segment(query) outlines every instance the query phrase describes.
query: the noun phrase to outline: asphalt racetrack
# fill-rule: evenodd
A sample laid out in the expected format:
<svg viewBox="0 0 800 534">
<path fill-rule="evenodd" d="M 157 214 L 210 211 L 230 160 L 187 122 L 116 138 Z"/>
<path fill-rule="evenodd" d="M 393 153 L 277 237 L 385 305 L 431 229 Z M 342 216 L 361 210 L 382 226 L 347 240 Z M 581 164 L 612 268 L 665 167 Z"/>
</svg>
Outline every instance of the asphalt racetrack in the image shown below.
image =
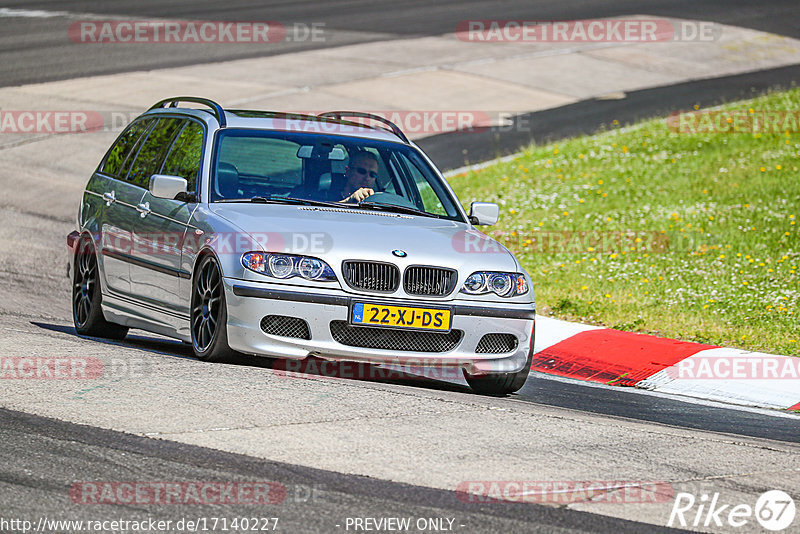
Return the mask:
<svg viewBox="0 0 800 534">
<path fill-rule="evenodd" d="M 667 532 L 673 499 L 679 493 L 718 495 L 726 504 L 753 503 L 764 490 L 800 488 L 800 420 L 793 414 L 701 402 L 532 374 L 520 392 L 504 398 L 475 396 L 462 380 L 437 381 L 408 376 L 391 382 L 318 376 L 282 377 L 271 360 L 244 356 L 228 365 L 198 362 L 183 344 L 135 330 L 121 343 L 77 336 L 72 326 L 69 282 L 65 275 L 64 237 L 73 227 L 81 190 L 99 155 L 26 140 L 0 145 L 0 224 L 5 230 L 0 245 L 0 357 L 93 357 L 115 372 L 96 381 L 4 381 L 0 390 L 0 532 L 23 532 L 21 520 L 45 532 L 89 532 L 87 525 L 47 523 L 54 520 L 172 520 L 170 531 L 205 531 L 201 528 L 177 530 L 177 521 L 192 521 L 210 531 L 249 531 L 242 525 L 223 529 L 219 519 L 279 517 L 275 530 L 287 532 L 399 531 L 354 519 L 406 518 L 427 528 L 408 531 L 503 532 Z M 0 9 L 0 87 L 196 64 L 451 33 L 461 19 L 581 19 L 638 14 L 708 20 L 800 39 L 800 4 L 794 1 L 577 1 L 439 2 L 251 2 L 239 0 L 223 2 L 4 2 Z M 615 118 L 624 123 L 686 107 L 686 101 L 709 105 L 795 84 L 800 78 L 800 65 L 629 92 L 623 100 L 590 100 L 516 117 L 533 123 L 534 128 L 461 136 L 441 133 L 418 142 L 444 170 L 510 153 L 529 142 L 595 131 Z M 324 43 L 285 41 L 266 50 L 248 45 L 195 47 L 151 44 L 108 48 L 69 44 L 64 27 L 90 15 L 96 19 L 273 20 L 288 24 L 322 24 L 332 37 Z M 243 502 L 90 502 L 85 497 L 86 484 L 154 483 L 270 483 L 279 500 L 266 506 Z M 527 498 L 520 502 L 474 502 L 456 491 L 464 482 L 509 481 L 615 481 L 639 487 L 657 483 L 669 489 L 653 498 L 576 500 Z M 35 179 L 39 176 L 75 175 L 87 177 L 51 185 Z M 761 532 L 753 519 L 744 529 L 701 527 L 714 532 Z M 26 10 L 26 16 L 12 16 L 5 10 Z"/>
</svg>

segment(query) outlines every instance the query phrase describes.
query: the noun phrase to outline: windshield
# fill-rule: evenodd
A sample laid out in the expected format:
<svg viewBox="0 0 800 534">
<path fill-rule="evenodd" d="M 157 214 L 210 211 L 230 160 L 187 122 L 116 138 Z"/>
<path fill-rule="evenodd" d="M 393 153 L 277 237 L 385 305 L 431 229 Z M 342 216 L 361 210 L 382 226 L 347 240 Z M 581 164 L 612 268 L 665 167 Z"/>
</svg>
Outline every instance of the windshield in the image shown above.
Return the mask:
<svg viewBox="0 0 800 534">
<path fill-rule="evenodd" d="M 285 202 L 289 199 L 299 199 L 321 203 L 333 203 L 355 209 L 378 209 L 462 221 L 456 202 L 437 174 L 413 147 L 396 143 L 333 135 L 234 129 L 219 132 L 215 153 L 210 195 L 211 202 L 227 202 L 252 200 Z"/>
</svg>

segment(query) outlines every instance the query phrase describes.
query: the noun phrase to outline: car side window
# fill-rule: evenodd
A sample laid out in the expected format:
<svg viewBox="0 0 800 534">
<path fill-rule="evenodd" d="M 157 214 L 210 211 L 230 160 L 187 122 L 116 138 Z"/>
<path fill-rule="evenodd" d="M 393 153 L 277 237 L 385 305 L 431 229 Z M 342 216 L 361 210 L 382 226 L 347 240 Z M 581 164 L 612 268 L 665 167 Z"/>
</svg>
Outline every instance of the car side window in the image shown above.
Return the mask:
<svg viewBox="0 0 800 534">
<path fill-rule="evenodd" d="M 190 121 L 183 129 L 173 144 L 162 168 L 161 173 L 185 178 L 187 182 L 187 192 L 196 192 L 196 183 L 201 163 L 203 143 L 203 128 L 198 122 Z"/>
<path fill-rule="evenodd" d="M 142 135 L 152 123 L 153 119 L 146 119 L 135 122 L 128 127 L 118 139 L 110 151 L 100 171 L 110 176 L 117 177 L 121 177 L 123 167 L 126 160 Z"/>
<path fill-rule="evenodd" d="M 162 165 L 164 155 L 178 129 L 183 123 L 182 119 L 172 118 L 163 118 L 152 128 L 147 138 L 142 144 L 126 178 L 127 181 L 144 188 L 148 188 L 151 175 Z"/>
</svg>

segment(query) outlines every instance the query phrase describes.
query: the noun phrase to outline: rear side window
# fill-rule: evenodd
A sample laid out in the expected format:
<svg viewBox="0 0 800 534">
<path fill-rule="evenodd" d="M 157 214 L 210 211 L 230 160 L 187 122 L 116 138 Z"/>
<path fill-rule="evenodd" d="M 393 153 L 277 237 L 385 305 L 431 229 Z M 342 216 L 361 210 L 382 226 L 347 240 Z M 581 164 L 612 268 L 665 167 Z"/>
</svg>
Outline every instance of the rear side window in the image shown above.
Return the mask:
<svg viewBox="0 0 800 534">
<path fill-rule="evenodd" d="M 165 154 L 178 130 L 183 123 L 182 119 L 172 118 L 163 118 L 152 129 L 147 138 L 142 144 L 126 178 L 128 182 L 148 189 L 150 178 L 161 166 Z"/>
<path fill-rule="evenodd" d="M 152 123 L 153 119 L 144 119 L 136 122 L 129 126 L 125 132 L 120 136 L 112 148 L 102 168 L 102 172 L 113 177 L 121 177 L 123 166 L 126 160 L 142 135 Z"/>
<path fill-rule="evenodd" d="M 187 192 L 196 192 L 196 182 L 201 163 L 203 143 L 203 126 L 193 121 L 189 121 L 173 144 L 161 171 L 164 174 L 183 177 L 187 180 Z"/>
</svg>

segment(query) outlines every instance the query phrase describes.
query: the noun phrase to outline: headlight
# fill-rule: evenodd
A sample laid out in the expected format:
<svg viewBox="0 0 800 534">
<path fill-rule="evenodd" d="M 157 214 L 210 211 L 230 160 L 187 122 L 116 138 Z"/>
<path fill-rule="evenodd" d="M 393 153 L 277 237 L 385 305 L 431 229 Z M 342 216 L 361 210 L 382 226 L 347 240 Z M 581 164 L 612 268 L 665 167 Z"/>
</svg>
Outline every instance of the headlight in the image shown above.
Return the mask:
<svg viewBox="0 0 800 534">
<path fill-rule="evenodd" d="M 267 264 L 269 267 L 269 271 L 272 276 L 283 279 L 291 276 L 294 270 L 294 262 L 292 257 L 283 255 L 270 255 Z"/>
<path fill-rule="evenodd" d="M 307 279 L 313 280 L 319 278 L 323 273 L 327 265 L 323 262 L 315 258 L 302 258 L 298 264 L 298 270 L 301 276 Z"/>
<path fill-rule="evenodd" d="M 474 273 L 468 277 L 464 284 L 463 290 L 465 293 L 476 294 L 481 292 L 485 288 L 486 282 L 486 277 L 483 273 L 477 272 L 479 273 Z"/>
<path fill-rule="evenodd" d="M 320 281 L 336 281 L 336 276 L 328 264 L 316 258 L 293 255 L 256 252 L 248 252 L 242 256 L 242 264 L 245 268 L 264 275 L 276 278 L 286 279 L 298 276 L 307 280 Z"/>
<path fill-rule="evenodd" d="M 527 280 L 523 274 L 517 273 L 493 272 L 475 272 L 466 279 L 461 291 L 463 293 L 473 295 L 486 294 L 491 292 L 503 297 L 512 297 L 526 294 L 528 290 Z"/>
<path fill-rule="evenodd" d="M 511 275 L 498 273 L 490 275 L 488 286 L 490 290 L 500 296 L 507 296 L 514 291 L 514 282 Z"/>
</svg>

